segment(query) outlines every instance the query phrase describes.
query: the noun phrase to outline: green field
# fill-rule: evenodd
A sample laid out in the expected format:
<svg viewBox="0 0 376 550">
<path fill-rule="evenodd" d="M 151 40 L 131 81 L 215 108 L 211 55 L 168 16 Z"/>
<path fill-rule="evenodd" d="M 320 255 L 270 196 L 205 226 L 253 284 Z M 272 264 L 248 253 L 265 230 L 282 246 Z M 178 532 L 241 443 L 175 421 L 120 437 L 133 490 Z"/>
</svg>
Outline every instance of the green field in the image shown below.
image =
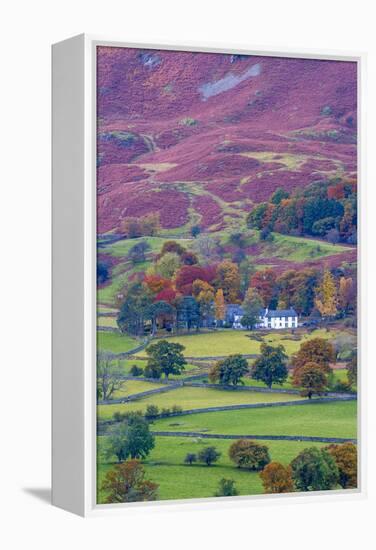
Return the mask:
<svg viewBox="0 0 376 550">
<path fill-rule="evenodd" d="M 178 431 L 203 432 L 223 434 L 260 435 L 294 435 L 355 438 L 357 431 L 357 424 L 356 417 L 357 405 L 356 401 L 345 402 L 321 403 L 276 408 L 254 409 L 243 409 L 232 411 L 213 412 L 182 416 L 175 418 L 166 418 L 155 421 L 153 429 L 157 431 Z"/>
<path fill-rule="evenodd" d="M 98 406 L 98 417 L 103 420 L 112 418 L 115 412 L 123 412 L 138 410 L 145 411 L 147 406 L 151 404 L 156 405 L 160 408 L 164 407 L 169 408 L 177 404 L 185 410 L 208 407 L 241 404 L 300 400 L 299 395 L 293 395 L 281 393 L 269 393 L 245 391 L 232 391 L 216 389 L 196 387 L 181 387 L 167 392 L 150 396 L 133 402 Z M 128 388 L 130 384 L 137 386 L 139 392 L 159 387 L 159 384 L 152 384 L 145 382 L 137 381 L 137 383 L 132 380 L 126 383 L 125 388 Z M 180 421 L 180 417 L 174 420 Z"/>
<path fill-rule="evenodd" d="M 97 326 L 100 327 L 109 327 L 118 329 L 118 327 L 116 317 L 110 316 L 98 316 L 97 319 Z"/>
<path fill-rule="evenodd" d="M 156 437 L 156 445 L 144 463 L 147 478 L 159 484 L 159 499 L 201 498 L 213 496 L 217 488 L 219 480 L 224 477 L 235 480 L 239 495 L 263 494 L 261 481 L 257 472 L 251 472 L 236 468 L 228 457 L 228 449 L 232 441 L 218 439 L 214 441 L 195 438 Z M 269 441 L 258 441 L 258 443 L 267 445 L 272 459 L 287 464 L 305 448 L 324 445 L 320 443 Z M 188 452 L 197 453 L 204 447 L 212 444 L 222 453 L 218 462 L 210 467 L 198 464 L 188 466 L 184 464 L 184 457 Z M 101 486 L 105 473 L 115 465 L 112 463 L 108 463 L 101 450 L 106 446 L 106 437 L 98 437 L 99 466 L 98 471 L 98 488 Z M 103 502 L 105 494 L 99 490 L 98 495 L 98 501 Z"/>
<path fill-rule="evenodd" d="M 225 329 L 207 333 L 197 333 L 179 336 L 169 337 L 167 341 L 180 343 L 185 346 L 184 355 L 187 357 L 199 357 L 222 356 L 239 353 L 242 354 L 256 354 L 260 353 L 260 345 L 263 342 L 273 345 L 283 344 L 288 355 L 295 353 L 303 342 L 317 337 L 329 339 L 334 339 L 340 332 L 336 330 L 332 330 L 328 332 L 324 329 L 318 329 L 308 334 L 301 331 L 296 333 L 295 337 L 300 334 L 300 339 L 294 339 L 290 331 L 281 330 L 264 334 L 258 330 L 257 335 L 262 337 L 262 341 L 259 341 L 251 338 L 256 333 L 240 330 Z M 145 352 L 142 352 L 138 355 L 142 356 Z"/>
<path fill-rule="evenodd" d="M 163 384 L 153 383 L 139 380 L 135 379 L 136 380 L 126 380 L 123 385 L 121 389 L 113 393 L 113 397 L 114 399 L 118 398 L 125 397 L 158 388 L 164 386 Z M 114 404 L 110 407 L 115 406 Z"/>
<path fill-rule="evenodd" d="M 97 336 L 97 344 L 98 350 L 103 351 L 108 351 L 114 353 L 118 353 L 127 352 L 135 348 L 140 345 L 140 341 L 134 338 L 124 334 L 108 332 L 104 332 L 98 331 Z"/>
</svg>

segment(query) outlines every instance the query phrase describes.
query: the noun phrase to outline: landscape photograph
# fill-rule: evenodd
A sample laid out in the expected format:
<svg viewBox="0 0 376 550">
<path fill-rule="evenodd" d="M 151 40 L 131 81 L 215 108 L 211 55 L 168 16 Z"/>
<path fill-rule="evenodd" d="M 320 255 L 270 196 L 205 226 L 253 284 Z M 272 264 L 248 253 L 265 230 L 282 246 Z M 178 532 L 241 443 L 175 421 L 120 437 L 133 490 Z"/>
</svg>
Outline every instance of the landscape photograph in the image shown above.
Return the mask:
<svg viewBox="0 0 376 550">
<path fill-rule="evenodd" d="M 358 489 L 357 325 L 358 245 L 357 216 L 357 65 L 354 61 L 102 46 L 97 46 L 96 86 L 97 118 L 97 504 L 106 504 L 257 495 L 349 491 Z"/>
</svg>

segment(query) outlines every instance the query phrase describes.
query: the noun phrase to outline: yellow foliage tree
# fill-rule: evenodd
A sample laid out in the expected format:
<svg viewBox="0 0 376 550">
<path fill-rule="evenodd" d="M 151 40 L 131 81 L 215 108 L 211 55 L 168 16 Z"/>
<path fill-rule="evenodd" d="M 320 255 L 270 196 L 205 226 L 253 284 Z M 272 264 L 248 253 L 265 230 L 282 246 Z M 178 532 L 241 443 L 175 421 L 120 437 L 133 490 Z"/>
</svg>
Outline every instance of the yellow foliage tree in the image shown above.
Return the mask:
<svg viewBox="0 0 376 550">
<path fill-rule="evenodd" d="M 346 312 L 351 304 L 352 297 L 353 293 L 353 280 L 351 277 L 345 278 L 347 277 L 341 277 L 339 281 L 338 301 L 340 309 Z"/>
<path fill-rule="evenodd" d="M 325 269 L 321 283 L 316 289 L 315 296 L 315 304 L 317 308 L 323 317 L 327 317 L 334 316 L 337 312 L 337 290 L 334 278 L 328 269 Z"/>
<path fill-rule="evenodd" d="M 228 260 L 224 260 L 224 261 L 220 263 L 217 269 L 217 278 L 219 285 L 223 290 L 224 296 L 227 303 L 235 303 L 239 301 L 240 287 L 241 280 L 237 264 L 234 263 Z"/>
<path fill-rule="evenodd" d="M 224 321 L 225 317 L 225 303 L 223 290 L 221 288 L 219 289 L 218 289 L 215 295 L 215 316 L 216 320 Z"/>
</svg>

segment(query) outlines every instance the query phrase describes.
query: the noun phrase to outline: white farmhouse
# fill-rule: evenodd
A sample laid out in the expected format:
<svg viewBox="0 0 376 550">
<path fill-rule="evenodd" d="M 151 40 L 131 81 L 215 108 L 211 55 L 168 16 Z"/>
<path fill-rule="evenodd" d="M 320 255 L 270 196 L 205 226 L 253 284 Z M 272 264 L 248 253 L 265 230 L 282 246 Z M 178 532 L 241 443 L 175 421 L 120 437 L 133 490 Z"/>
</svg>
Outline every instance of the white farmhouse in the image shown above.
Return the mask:
<svg viewBox="0 0 376 550">
<path fill-rule="evenodd" d="M 258 325 L 260 328 L 271 329 L 290 329 L 298 327 L 298 316 L 297 312 L 293 309 L 281 310 L 269 310 L 267 307 L 260 316 L 260 324 Z"/>
</svg>

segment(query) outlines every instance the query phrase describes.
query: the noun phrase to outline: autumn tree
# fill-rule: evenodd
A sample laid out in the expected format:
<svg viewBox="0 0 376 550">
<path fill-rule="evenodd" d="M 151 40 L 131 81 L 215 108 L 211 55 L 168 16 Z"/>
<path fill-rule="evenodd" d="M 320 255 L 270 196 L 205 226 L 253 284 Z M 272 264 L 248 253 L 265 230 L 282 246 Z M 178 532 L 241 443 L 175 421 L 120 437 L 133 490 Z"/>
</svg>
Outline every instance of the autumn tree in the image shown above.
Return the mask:
<svg viewBox="0 0 376 550">
<path fill-rule="evenodd" d="M 172 279 L 175 274 L 179 268 L 181 264 L 181 260 L 179 255 L 173 252 L 167 252 L 155 262 L 150 271 L 155 274 L 168 279 Z"/>
<path fill-rule="evenodd" d="M 125 382 L 123 378 L 123 372 L 119 363 L 119 361 L 115 366 L 113 356 L 106 352 L 99 352 L 97 358 L 97 390 L 99 398 L 105 401 L 110 399 L 116 391 L 121 389 Z"/>
<path fill-rule="evenodd" d="M 125 462 L 117 465 L 112 469 L 107 472 L 101 488 L 103 491 L 107 492 L 106 503 L 118 503 L 144 501 L 154 501 L 157 497 L 157 492 L 159 485 L 148 480 L 145 480 L 145 472 L 141 463 L 137 460 L 129 460 Z"/>
<path fill-rule="evenodd" d="M 165 278 L 158 274 L 147 274 L 143 281 L 153 294 L 158 294 L 163 290 L 167 288 L 171 288 L 172 284 L 171 279 Z"/>
<path fill-rule="evenodd" d="M 338 468 L 334 459 L 328 451 L 324 449 L 320 449 L 316 447 L 312 447 L 303 450 L 291 463 L 292 476 L 295 486 L 298 491 L 317 491 L 334 489 L 337 485 L 339 481 L 339 473 Z"/>
<path fill-rule="evenodd" d="M 351 308 L 354 304 L 353 303 L 355 298 L 356 290 L 354 286 L 353 280 L 351 277 L 345 278 L 347 277 L 341 277 L 339 281 L 338 298 L 338 305 L 340 309 L 344 314 L 348 313 Z"/>
<path fill-rule="evenodd" d="M 198 454 L 198 459 L 200 462 L 204 462 L 207 466 L 211 466 L 215 461 L 216 463 L 221 455 L 220 451 L 219 453 L 214 446 L 210 446 L 203 448 Z"/>
<path fill-rule="evenodd" d="M 293 378 L 292 382 L 294 386 L 301 388 L 301 395 L 311 399 L 314 394 L 320 395 L 325 392 L 328 385 L 328 376 L 323 366 L 313 362 L 307 362 L 301 367 L 294 370 Z"/>
<path fill-rule="evenodd" d="M 259 474 L 263 484 L 264 489 L 264 493 L 290 493 L 294 491 L 294 483 L 292 477 L 292 471 L 290 466 L 285 466 L 280 463 L 273 461 L 266 465 L 260 474 Z"/>
<path fill-rule="evenodd" d="M 233 442 L 228 451 L 229 457 L 239 468 L 245 468 L 254 471 L 262 470 L 270 461 L 269 451 L 267 446 L 261 445 L 253 441 L 245 439 L 240 439 Z"/>
<path fill-rule="evenodd" d="M 215 295 L 215 319 L 218 321 L 224 321 L 225 317 L 225 311 L 226 311 L 223 291 L 220 287 L 220 289 L 218 289 Z"/>
<path fill-rule="evenodd" d="M 183 354 L 185 347 L 178 343 L 171 343 L 166 340 L 159 340 L 158 342 L 150 345 L 146 348 L 146 352 L 149 358 L 148 361 L 147 366 L 153 370 L 158 370 L 163 373 L 167 380 L 170 374 L 179 375 L 185 369 L 186 361 Z"/>
<path fill-rule="evenodd" d="M 313 338 L 302 343 L 299 350 L 292 358 L 292 364 L 295 370 L 303 366 L 309 362 L 313 362 L 322 366 L 325 372 L 330 373 L 330 363 L 335 363 L 336 359 L 336 355 L 334 347 L 331 342 L 322 338 Z"/>
<path fill-rule="evenodd" d="M 357 487 L 357 446 L 350 442 L 348 442 L 341 444 L 333 444 L 325 448 L 334 459 L 339 471 L 339 483 L 344 489 L 355 488 Z"/>
<path fill-rule="evenodd" d="M 286 380 L 288 376 L 287 361 L 288 358 L 285 352 L 285 348 L 281 345 L 273 347 L 263 342 L 260 347 L 261 354 L 254 362 L 251 369 L 251 377 L 256 380 L 260 380 L 266 384 L 270 389 L 273 383 L 283 384 Z"/>
<path fill-rule="evenodd" d="M 214 300 L 215 296 L 214 293 L 214 289 L 208 282 L 204 281 L 198 279 L 193 282 L 192 289 L 194 295 L 200 307 L 200 313 L 203 319 L 208 319 L 212 315 L 214 306 Z"/>
<path fill-rule="evenodd" d="M 271 300 L 275 293 L 276 287 L 276 275 L 272 269 L 265 269 L 257 272 L 251 277 L 250 282 L 250 287 L 256 289 L 258 293 L 262 298 L 264 307 L 269 307 Z"/>
<path fill-rule="evenodd" d="M 175 285 L 177 290 L 186 295 L 191 295 L 193 291 L 193 285 L 194 281 L 198 280 L 203 281 L 209 283 L 210 276 L 207 271 L 203 267 L 196 265 L 183 265 L 179 270 L 176 275 Z"/>
<path fill-rule="evenodd" d="M 179 243 L 173 240 L 168 240 L 170 241 L 165 241 L 160 252 L 159 257 L 163 256 L 167 253 L 174 253 L 180 256 L 182 256 L 182 254 L 186 252 L 186 249 Z"/>
<path fill-rule="evenodd" d="M 327 268 L 324 272 L 321 283 L 316 289 L 315 305 L 319 311 L 322 317 L 330 317 L 334 316 L 337 312 L 337 290 L 334 277 Z"/>
<path fill-rule="evenodd" d="M 240 292 L 240 276 L 238 266 L 234 263 L 228 260 L 225 260 L 219 264 L 217 268 L 217 284 L 219 288 L 222 288 L 225 300 L 225 302 L 230 303 L 235 303 L 238 301 Z"/>
<path fill-rule="evenodd" d="M 231 355 L 224 359 L 217 362 L 209 371 L 209 378 L 211 382 L 218 382 L 224 385 L 233 385 L 235 386 L 242 382 L 242 378 L 248 371 L 248 365 L 246 359 L 239 354 Z"/>
</svg>

